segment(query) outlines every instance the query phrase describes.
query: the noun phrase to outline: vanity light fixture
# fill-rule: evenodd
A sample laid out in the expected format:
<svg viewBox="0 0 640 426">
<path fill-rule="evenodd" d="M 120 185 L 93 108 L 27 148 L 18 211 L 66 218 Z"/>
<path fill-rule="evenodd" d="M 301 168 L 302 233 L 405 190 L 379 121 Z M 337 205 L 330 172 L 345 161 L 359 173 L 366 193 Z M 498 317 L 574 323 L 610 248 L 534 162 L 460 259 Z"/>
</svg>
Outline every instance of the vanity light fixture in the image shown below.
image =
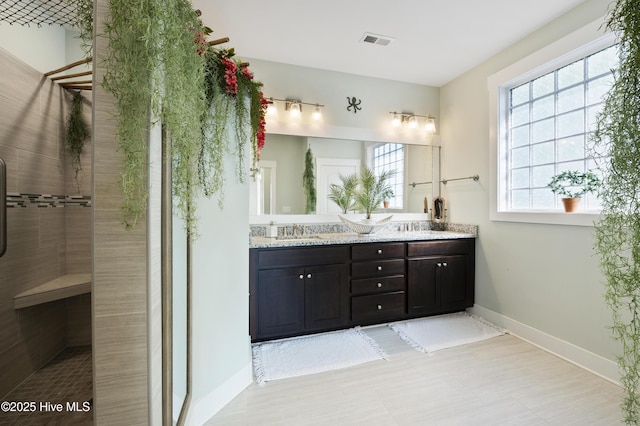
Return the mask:
<svg viewBox="0 0 640 426">
<path fill-rule="evenodd" d="M 392 114 L 392 118 L 391 125 L 395 127 L 405 126 L 411 129 L 415 129 L 419 127 L 419 123 L 418 119 L 424 119 L 424 127 L 425 131 L 429 134 L 434 134 L 436 130 L 435 118 L 433 116 L 429 115 L 426 116 L 414 114 L 409 112 L 405 112 L 399 113 L 394 111 L 389 113 Z"/>
<path fill-rule="evenodd" d="M 318 121 L 322 120 L 322 109 L 324 105 L 316 103 L 311 103 L 303 102 L 298 99 L 289 98 L 285 99 L 279 99 L 272 97 L 268 98 L 267 116 L 272 117 L 278 116 L 277 107 L 278 102 L 284 103 L 284 109 L 288 112 L 291 119 L 300 120 L 302 116 L 303 105 L 307 105 L 312 107 L 311 117 L 314 121 Z"/>
</svg>

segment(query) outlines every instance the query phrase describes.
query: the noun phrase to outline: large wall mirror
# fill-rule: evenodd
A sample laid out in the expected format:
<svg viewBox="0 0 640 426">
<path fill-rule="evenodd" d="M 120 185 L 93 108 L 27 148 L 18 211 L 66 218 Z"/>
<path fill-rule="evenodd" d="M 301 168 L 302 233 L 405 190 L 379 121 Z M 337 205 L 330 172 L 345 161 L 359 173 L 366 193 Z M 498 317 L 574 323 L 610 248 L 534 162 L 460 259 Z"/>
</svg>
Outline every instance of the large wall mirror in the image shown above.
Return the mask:
<svg viewBox="0 0 640 426">
<path fill-rule="evenodd" d="M 268 134 L 261 155 L 255 179 L 251 182 L 250 209 L 253 223 L 266 223 L 271 219 L 283 215 L 306 215 L 305 209 L 306 201 L 302 183 L 307 149 L 310 148 L 314 156 L 317 200 L 315 215 L 337 215 L 341 212 L 337 205 L 328 199 L 328 187 L 333 183 L 340 183 L 339 176 L 359 172 L 361 167 L 366 166 L 373 168 L 375 164 L 388 164 L 389 169 L 397 171 L 393 179 L 395 196 L 387 209 L 382 208 L 378 211 L 396 214 L 409 213 L 424 213 L 426 196 L 430 204 L 436 194 L 432 182 L 439 182 L 439 146 L 407 144 L 299 136 L 276 134 Z"/>
</svg>

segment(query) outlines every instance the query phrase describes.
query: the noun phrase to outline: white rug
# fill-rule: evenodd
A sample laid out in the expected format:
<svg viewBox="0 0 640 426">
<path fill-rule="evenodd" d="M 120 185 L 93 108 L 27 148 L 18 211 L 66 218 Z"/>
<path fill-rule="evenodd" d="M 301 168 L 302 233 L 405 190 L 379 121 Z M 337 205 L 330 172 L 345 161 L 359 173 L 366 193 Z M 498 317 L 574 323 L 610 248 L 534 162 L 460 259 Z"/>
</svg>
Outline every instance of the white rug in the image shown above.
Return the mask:
<svg viewBox="0 0 640 426">
<path fill-rule="evenodd" d="M 256 380 L 261 385 L 268 381 L 305 375 L 348 367 L 376 360 L 387 359 L 387 355 L 372 338 L 365 334 L 360 328 L 356 327 L 352 329 L 286 339 L 256 344 L 253 345 L 253 363 Z"/>
<path fill-rule="evenodd" d="M 481 318 L 464 312 L 449 314 L 414 320 L 400 322 L 389 324 L 390 328 L 397 333 L 406 342 L 416 349 L 423 352 L 428 353 L 438 350 L 480 341 L 505 334 L 505 331 Z"/>
</svg>

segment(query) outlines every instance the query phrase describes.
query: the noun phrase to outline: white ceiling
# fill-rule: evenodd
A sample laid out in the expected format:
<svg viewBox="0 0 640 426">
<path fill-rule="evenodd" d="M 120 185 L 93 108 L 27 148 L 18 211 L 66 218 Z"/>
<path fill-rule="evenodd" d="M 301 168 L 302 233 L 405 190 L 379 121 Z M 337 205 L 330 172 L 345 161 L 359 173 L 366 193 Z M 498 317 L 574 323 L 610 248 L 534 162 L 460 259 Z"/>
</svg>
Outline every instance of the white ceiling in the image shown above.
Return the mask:
<svg viewBox="0 0 640 426">
<path fill-rule="evenodd" d="M 576 6 L 585 0 L 396 0 L 392 1 L 372 0 L 234 0 L 192 0 L 193 7 L 202 11 L 203 22 L 215 31 L 209 39 L 229 37 L 231 42 L 218 47 L 234 48 L 238 58 L 252 58 L 440 87 L 470 69 Z M 365 31 L 395 38 L 387 47 L 359 42 Z"/>
</svg>

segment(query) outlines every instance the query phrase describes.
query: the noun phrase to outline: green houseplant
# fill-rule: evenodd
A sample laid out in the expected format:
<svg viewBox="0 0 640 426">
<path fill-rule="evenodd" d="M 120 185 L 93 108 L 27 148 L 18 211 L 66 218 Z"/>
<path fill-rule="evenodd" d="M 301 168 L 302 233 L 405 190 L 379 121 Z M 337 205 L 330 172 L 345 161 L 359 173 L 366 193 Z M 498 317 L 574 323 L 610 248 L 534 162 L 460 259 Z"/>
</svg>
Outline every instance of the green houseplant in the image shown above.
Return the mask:
<svg viewBox="0 0 640 426">
<path fill-rule="evenodd" d="M 596 191 L 600 184 L 600 179 L 592 171 L 582 172 L 575 170 L 567 170 L 553 176 L 547 186 L 551 189 L 553 193 L 562 196 L 562 200 L 566 212 L 574 212 L 580 199 L 584 194 Z"/>
<path fill-rule="evenodd" d="M 594 157 L 603 156 L 607 160 L 600 164 L 603 180 L 599 193 L 602 204 L 601 217 L 595 224 L 595 251 L 599 254 L 601 269 L 605 278 L 605 300 L 612 312 L 612 335 L 621 345 L 617 359 L 621 374 L 620 381 L 624 390 L 622 405 L 625 424 L 640 424 L 640 201 L 638 193 L 640 186 L 640 176 L 638 169 L 640 162 L 640 32 L 640 8 L 637 0 L 617 0 L 611 7 L 607 21 L 607 28 L 616 34 L 619 42 L 618 46 L 619 66 L 614 72 L 615 80 L 605 97 L 603 109 L 598 116 L 596 129 L 593 137 Z"/>
<path fill-rule="evenodd" d="M 342 183 L 341 185 L 337 184 L 331 184 L 329 188 L 329 193 L 328 198 L 335 203 L 341 208 L 343 214 L 346 214 L 350 210 L 355 210 L 355 193 L 359 182 L 359 178 L 357 174 L 345 175 L 340 174 L 339 177 Z"/>
<path fill-rule="evenodd" d="M 390 177 L 394 175 L 396 171 L 384 171 L 377 175 L 370 168 L 365 166 L 360 170 L 360 177 L 359 186 L 355 194 L 355 199 L 357 207 L 365 211 L 366 219 L 370 221 L 372 212 L 379 208 L 383 201 L 393 197 L 394 193 L 389 181 Z"/>
</svg>

